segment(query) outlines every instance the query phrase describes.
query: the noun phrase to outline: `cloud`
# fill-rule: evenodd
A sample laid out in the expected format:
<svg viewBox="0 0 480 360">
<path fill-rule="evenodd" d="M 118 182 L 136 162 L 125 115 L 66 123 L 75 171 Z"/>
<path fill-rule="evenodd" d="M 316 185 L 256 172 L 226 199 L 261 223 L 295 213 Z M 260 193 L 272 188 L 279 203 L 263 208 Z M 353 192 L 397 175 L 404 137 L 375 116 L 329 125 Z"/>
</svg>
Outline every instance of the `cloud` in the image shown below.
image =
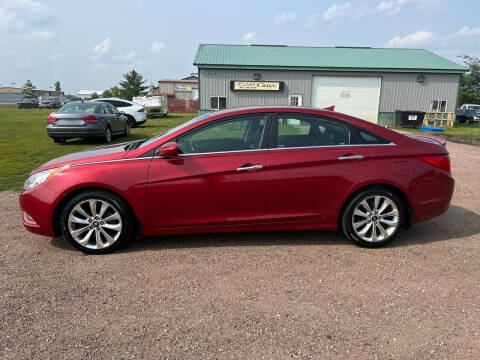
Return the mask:
<svg viewBox="0 0 480 360">
<path fill-rule="evenodd" d="M 58 61 L 63 58 L 63 54 L 61 53 L 55 53 L 51 55 L 51 59 L 54 61 Z"/>
<path fill-rule="evenodd" d="M 420 31 L 413 33 L 409 34 L 403 37 L 398 36 L 393 38 L 385 44 L 388 47 L 406 47 L 423 45 L 433 40 L 436 36 L 433 32 L 422 30 L 424 31 Z"/>
<path fill-rule="evenodd" d="M 348 3 L 340 4 L 335 4 L 333 5 L 323 12 L 322 17 L 325 20 L 330 20 L 338 18 L 343 17 L 349 14 L 352 9 L 352 6 L 350 2 L 346 2 Z"/>
<path fill-rule="evenodd" d="M 247 33 L 243 36 L 243 40 L 244 42 L 248 42 L 252 40 L 256 37 L 257 34 L 254 32 L 249 32 Z"/>
<path fill-rule="evenodd" d="M 2 0 L 0 3 L 0 32 L 3 32 L 11 34 L 29 34 L 35 31 L 44 31 L 46 26 L 51 24 L 52 20 L 52 16 L 48 12 L 47 7 L 39 1 L 27 0 Z"/>
<path fill-rule="evenodd" d="M 274 23 L 277 25 L 282 25 L 294 20 L 295 20 L 296 16 L 297 15 L 293 12 L 283 12 L 281 13 L 276 13 L 274 17 Z"/>
<path fill-rule="evenodd" d="M 51 39 L 54 35 L 51 31 L 47 30 L 43 30 L 45 31 L 33 31 L 31 34 L 31 35 L 34 39 L 47 40 Z"/>
<path fill-rule="evenodd" d="M 114 56 L 113 55 L 113 59 L 118 60 L 122 62 L 130 62 L 135 58 L 136 54 L 136 52 L 132 50 L 132 51 L 129 52 L 124 54 L 118 54 Z"/>
<path fill-rule="evenodd" d="M 159 52 L 165 48 L 165 43 L 156 41 L 152 43 L 150 47 L 150 52 L 154 53 L 158 53 Z"/>
<path fill-rule="evenodd" d="M 467 27 L 463 27 L 457 31 L 454 35 L 454 36 L 459 37 L 473 37 L 480 36 L 480 27 L 470 28 L 472 27 L 465 26 Z"/>
<path fill-rule="evenodd" d="M 95 60 L 104 55 L 105 55 L 110 52 L 111 48 L 111 43 L 112 43 L 110 38 L 107 38 L 102 41 L 93 47 L 93 50 L 95 54 L 92 58 L 92 60 Z"/>
<path fill-rule="evenodd" d="M 429 10 L 429 12 L 437 12 L 442 9 L 443 0 L 388 0 L 380 2 L 377 8 L 379 12 L 386 12 L 391 15 L 398 13 L 404 6 L 409 5 L 414 5 L 418 7 L 424 8 Z"/>
</svg>

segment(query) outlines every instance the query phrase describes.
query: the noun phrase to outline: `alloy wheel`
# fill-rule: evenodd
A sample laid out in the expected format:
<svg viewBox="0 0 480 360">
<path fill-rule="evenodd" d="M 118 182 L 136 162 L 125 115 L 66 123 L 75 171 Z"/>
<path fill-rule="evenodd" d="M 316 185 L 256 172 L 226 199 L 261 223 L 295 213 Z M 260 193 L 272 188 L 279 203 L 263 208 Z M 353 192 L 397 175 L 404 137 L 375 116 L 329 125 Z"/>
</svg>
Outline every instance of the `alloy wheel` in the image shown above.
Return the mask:
<svg viewBox="0 0 480 360">
<path fill-rule="evenodd" d="M 96 199 L 87 199 L 74 206 L 70 212 L 68 218 L 68 229 L 71 236 L 78 244 L 89 249 L 102 249 L 112 246 L 118 239 L 122 232 L 122 219 L 117 209 L 110 203 L 104 200 Z"/>
<path fill-rule="evenodd" d="M 356 206 L 352 214 L 352 227 L 357 236 L 363 240 L 369 242 L 377 242 L 384 241 L 391 237 L 396 231 L 399 225 L 399 211 L 397 205 L 388 197 L 380 195 L 374 195 L 365 198 Z"/>
</svg>

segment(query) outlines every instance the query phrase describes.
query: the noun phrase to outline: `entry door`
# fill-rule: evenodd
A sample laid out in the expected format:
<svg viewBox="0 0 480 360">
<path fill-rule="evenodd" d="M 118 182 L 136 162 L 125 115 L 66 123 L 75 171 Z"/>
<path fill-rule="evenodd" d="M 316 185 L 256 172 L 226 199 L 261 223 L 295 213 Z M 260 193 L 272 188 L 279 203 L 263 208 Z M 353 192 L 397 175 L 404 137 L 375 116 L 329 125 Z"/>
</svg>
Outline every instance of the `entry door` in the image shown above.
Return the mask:
<svg viewBox="0 0 480 360">
<path fill-rule="evenodd" d="M 288 114 L 280 115 L 273 123 L 273 144 L 268 153 L 268 161 L 266 200 L 266 219 L 271 221 L 304 220 L 319 219 L 328 215 L 339 203 L 367 168 L 367 161 L 364 146 L 350 145 L 350 134 L 348 128 L 342 123 L 311 115 Z"/>
<path fill-rule="evenodd" d="M 224 120 L 206 126 L 178 138 L 177 143 L 182 153 L 178 158 L 172 159 L 154 158 L 151 163 L 148 182 L 150 206 L 155 227 L 178 227 L 231 225 L 264 221 L 265 209 L 266 149 L 262 149 L 264 145 L 263 139 L 266 125 L 266 115 L 252 115 L 246 117 Z"/>
<path fill-rule="evenodd" d="M 312 83 L 312 107 L 323 108 L 334 105 L 336 111 L 360 118 L 377 124 L 381 82 L 381 77 L 363 77 L 341 76 L 314 76 Z"/>
</svg>

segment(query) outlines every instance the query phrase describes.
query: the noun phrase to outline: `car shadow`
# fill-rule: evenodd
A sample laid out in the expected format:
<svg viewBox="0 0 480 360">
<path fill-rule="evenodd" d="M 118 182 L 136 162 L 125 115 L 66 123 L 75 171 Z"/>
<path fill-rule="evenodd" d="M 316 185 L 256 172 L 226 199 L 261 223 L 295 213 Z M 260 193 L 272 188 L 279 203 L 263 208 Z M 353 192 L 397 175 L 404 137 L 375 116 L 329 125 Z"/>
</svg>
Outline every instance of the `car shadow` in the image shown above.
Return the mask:
<svg viewBox="0 0 480 360">
<path fill-rule="evenodd" d="M 124 253 L 155 250 L 193 248 L 218 247 L 259 246 L 282 246 L 293 245 L 298 246 L 315 245 L 324 246 L 333 245 L 340 246 L 353 244 L 338 232 L 330 231 L 270 231 L 265 232 L 210 233 L 206 234 L 172 235 L 149 237 L 144 237 L 133 240 L 119 251 Z M 408 230 L 402 229 L 394 240 L 385 246 L 388 248 L 428 244 L 436 242 L 456 239 L 480 234 L 480 214 L 471 211 L 457 206 L 452 205 L 444 215 L 434 219 L 416 224 Z M 52 245 L 62 249 L 76 251 L 70 244 L 61 237 L 52 238 Z"/>
<path fill-rule="evenodd" d="M 68 139 L 64 144 L 58 144 L 64 146 L 73 145 L 82 145 L 91 144 L 97 146 L 102 146 L 113 145 L 118 143 L 122 143 L 140 140 L 148 138 L 152 136 L 145 134 L 136 133 L 129 136 L 119 135 L 113 136 L 112 142 L 107 144 L 103 139 L 99 138 L 78 138 Z"/>
</svg>

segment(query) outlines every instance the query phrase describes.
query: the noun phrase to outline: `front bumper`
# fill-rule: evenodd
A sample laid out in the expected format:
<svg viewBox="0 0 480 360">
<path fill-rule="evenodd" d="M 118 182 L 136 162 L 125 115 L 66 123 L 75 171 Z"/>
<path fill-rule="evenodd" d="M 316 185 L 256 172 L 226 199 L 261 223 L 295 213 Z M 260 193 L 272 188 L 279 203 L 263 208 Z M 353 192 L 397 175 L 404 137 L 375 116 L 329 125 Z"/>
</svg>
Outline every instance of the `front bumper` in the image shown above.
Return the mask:
<svg viewBox="0 0 480 360">
<path fill-rule="evenodd" d="M 22 210 L 22 221 L 24 226 L 28 231 L 45 236 L 55 236 L 53 227 L 52 218 L 55 206 L 59 198 L 59 194 L 42 185 L 40 185 L 32 190 L 24 191 L 20 194 L 19 199 L 20 206 Z"/>
</svg>

